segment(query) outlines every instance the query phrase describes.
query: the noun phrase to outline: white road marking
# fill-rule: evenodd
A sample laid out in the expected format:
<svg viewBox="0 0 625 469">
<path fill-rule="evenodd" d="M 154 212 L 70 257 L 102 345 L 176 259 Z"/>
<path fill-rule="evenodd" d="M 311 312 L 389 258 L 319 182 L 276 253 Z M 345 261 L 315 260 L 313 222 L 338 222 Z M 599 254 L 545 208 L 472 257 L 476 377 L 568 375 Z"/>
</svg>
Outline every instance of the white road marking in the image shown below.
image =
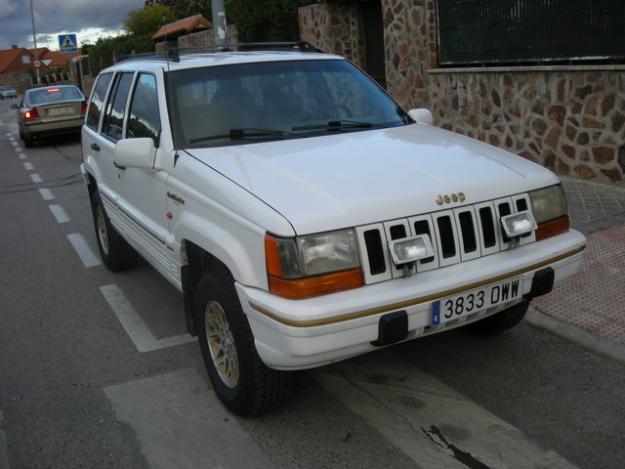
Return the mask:
<svg viewBox="0 0 625 469">
<path fill-rule="evenodd" d="M 12 133 L 6 133 L 7 138 L 8 137 L 11 137 L 12 135 Z"/>
<path fill-rule="evenodd" d="M 111 402 L 118 420 L 129 424 L 135 431 L 150 469 L 191 468 L 235 469 L 242 468 L 258 469 L 274 467 L 268 456 L 231 413 L 226 410 L 201 376 L 193 369 L 186 369 L 104 388 L 104 393 Z"/>
<path fill-rule="evenodd" d="M 30 174 L 30 176 L 33 182 L 35 183 L 39 183 L 43 182 L 42 178 L 36 173 L 32 173 L 34 174 Z"/>
<path fill-rule="evenodd" d="M 544 467 L 555 468 L 575 468 L 572 464 L 554 452 L 542 449 L 518 429 L 489 412 L 443 383 L 413 367 L 407 367 L 405 363 L 398 363 L 397 356 L 385 351 L 380 351 L 361 358 L 350 360 L 315 373 L 316 377 L 325 389 L 356 413 L 361 415 L 390 441 L 420 466 L 434 469 L 475 467 L 512 468 Z"/>
<path fill-rule="evenodd" d="M 17 146 L 14 147 L 16 148 L 14 148 L 16 152 L 21 153 L 19 152 L 23 152 L 23 149 L 21 147 Z"/>
<path fill-rule="evenodd" d="M 39 188 L 38 190 L 43 199 L 47 201 L 52 200 L 56 199 L 55 198 L 54 194 L 47 188 Z"/>
<path fill-rule="evenodd" d="M 31 162 L 24 162 L 23 164 L 26 170 L 31 171 L 35 169 Z"/>
<path fill-rule="evenodd" d="M 19 159 L 24 160 L 28 159 L 27 158 L 25 154 L 23 153 L 18 153 L 18 155 Z"/>
<path fill-rule="evenodd" d="M 4 431 L 0 430 L 0 469 L 9 469 L 7 442 L 6 435 Z M 2 425 L 3 419 L 3 414 L 0 410 L 0 425 Z"/>
<path fill-rule="evenodd" d="M 175 346 L 195 341 L 196 339 L 190 335 L 186 334 L 158 339 L 154 336 L 148 327 L 116 284 L 102 286 L 99 288 L 105 299 L 117 317 L 126 332 L 139 352 L 149 352 L 168 347 Z"/>
<path fill-rule="evenodd" d="M 101 265 L 102 264 L 100 258 L 96 256 L 84 238 L 80 233 L 73 233 L 66 235 L 69 241 L 73 247 L 80 258 L 85 267 L 89 268 Z"/>
<path fill-rule="evenodd" d="M 17 147 L 19 145 L 15 139 L 10 139 L 11 144 L 15 147 Z"/>
<path fill-rule="evenodd" d="M 49 208 L 51 212 L 55 218 L 57 222 L 58 223 L 66 223 L 70 221 L 69 217 L 65 211 L 62 206 L 55 204 L 54 205 L 50 205 Z"/>
</svg>

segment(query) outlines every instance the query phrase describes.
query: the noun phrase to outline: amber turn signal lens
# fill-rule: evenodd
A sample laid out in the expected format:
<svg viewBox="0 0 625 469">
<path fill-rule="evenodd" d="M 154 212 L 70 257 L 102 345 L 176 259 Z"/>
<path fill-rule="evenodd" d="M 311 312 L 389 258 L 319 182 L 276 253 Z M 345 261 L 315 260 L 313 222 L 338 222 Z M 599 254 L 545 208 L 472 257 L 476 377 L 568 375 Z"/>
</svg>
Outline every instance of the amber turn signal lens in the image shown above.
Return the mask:
<svg viewBox="0 0 625 469">
<path fill-rule="evenodd" d="M 310 277 L 290 280 L 269 276 L 269 287 L 271 292 L 284 298 L 291 299 L 303 299 L 360 287 L 364 285 L 363 271 L 360 269 L 349 270 Z"/>
<path fill-rule="evenodd" d="M 551 221 L 539 224 L 536 233 L 536 241 L 538 241 L 551 237 L 565 233 L 570 230 L 570 221 L 568 215 Z"/>
<path fill-rule="evenodd" d="M 266 267 L 267 273 L 270 277 L 273 276 L 280 277 L 283 275 L 280 258 L 278 245 L 278 241 L 273 237 L 269 235 L 266 235 L 264 245 L 265 243 Z"/>
</svg>

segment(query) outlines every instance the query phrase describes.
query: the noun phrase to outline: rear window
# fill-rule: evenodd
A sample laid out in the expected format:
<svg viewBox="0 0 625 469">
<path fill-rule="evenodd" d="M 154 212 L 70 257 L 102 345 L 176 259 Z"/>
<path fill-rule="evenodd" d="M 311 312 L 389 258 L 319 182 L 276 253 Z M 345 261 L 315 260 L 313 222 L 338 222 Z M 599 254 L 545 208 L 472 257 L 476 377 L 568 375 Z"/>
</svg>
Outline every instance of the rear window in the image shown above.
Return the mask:
<svg viewBox="0 0 625 469">
<path fill-rule="evenodd" d="M 43 105 L 66 101 L 82 100 L 84 97 L 78 88 L 74 87 L 51 87 L 49 88 L 45 88 L 28 91 L 28 98 L 33 105 Z"/>
</svg>

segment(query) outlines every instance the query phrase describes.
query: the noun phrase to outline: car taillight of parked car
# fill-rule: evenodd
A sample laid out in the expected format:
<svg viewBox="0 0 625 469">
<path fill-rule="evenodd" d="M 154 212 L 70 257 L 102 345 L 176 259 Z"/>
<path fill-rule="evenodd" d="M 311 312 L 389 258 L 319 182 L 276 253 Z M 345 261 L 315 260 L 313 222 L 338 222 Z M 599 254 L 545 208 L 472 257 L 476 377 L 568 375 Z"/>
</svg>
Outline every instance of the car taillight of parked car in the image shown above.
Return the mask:
<svg viewBox="0 0 625 469">
<path fill-rule="evenodd" d="M 32 121 L 40 118 L 36 107 L 33 107 L 22 112 L 23 117 L 25 121 Z"/>
<path fill-rule="evenodd" d="M 88 105 L 86 100 L 83 100 L 81 104 L 81 113 L 82 115 L 86 114 Z"/>
</svg>

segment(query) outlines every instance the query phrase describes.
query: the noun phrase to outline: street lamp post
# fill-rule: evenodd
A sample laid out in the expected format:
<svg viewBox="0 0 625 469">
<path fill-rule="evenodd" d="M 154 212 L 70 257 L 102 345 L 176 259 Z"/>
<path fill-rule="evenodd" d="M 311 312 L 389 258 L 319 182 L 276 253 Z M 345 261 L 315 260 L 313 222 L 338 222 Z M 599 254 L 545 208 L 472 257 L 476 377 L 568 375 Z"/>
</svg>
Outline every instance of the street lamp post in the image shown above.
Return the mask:
<svg viewBox="0 0 625 469">
<path fill-rule="evenodd" d="M 212 12 L 212 18 L 214 39 L 216 47 L 225 47 L 227 44 L 227 24 L 224 4 L 223 0 L 211 0 Z"/>
<path fill-rule="evenodd" d="M 33 40 L 34 48 L 36 51 L 37 47 L 36 34 L 35 24 L 34 11 L 33 4 L 33 0 L 29 0 L 31 14 L 31 18 L 33 35 Z M 35 66 L 36 72 L 36 76 L 37 84 L 40 84 L 40 79 L 39 68 Z M 34 60 L 38 60 L 36 56 Z"/>
</svg>

